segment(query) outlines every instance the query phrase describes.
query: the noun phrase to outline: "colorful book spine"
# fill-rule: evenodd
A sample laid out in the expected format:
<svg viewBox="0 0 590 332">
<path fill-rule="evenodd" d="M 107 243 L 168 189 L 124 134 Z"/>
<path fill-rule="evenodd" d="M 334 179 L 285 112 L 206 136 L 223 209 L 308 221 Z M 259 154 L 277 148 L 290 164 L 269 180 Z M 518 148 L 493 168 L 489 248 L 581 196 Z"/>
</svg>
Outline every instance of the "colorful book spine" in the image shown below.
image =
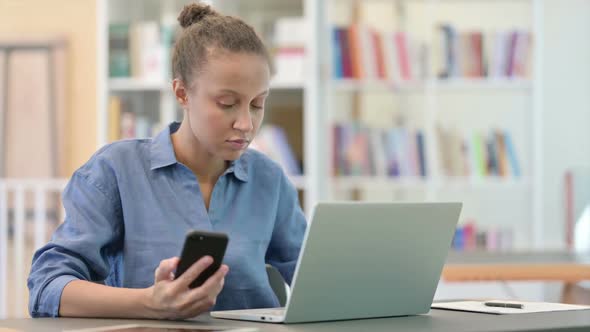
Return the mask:
<svg viewBox="0 0 590 332">
<path fill-rule="evenodd" d="M 344 78 L 343 66 L 342 49 L 341 44 L 342 46 L 342 35 L 343 29 L 335 27 L 332 32 L 332 37 L 333 63 L 332 61 L 333 67 L 334 77 L 339 79 Z"/>
<path fill-rule="evenodd" d="M 450 24 L 441 24 L 438 29 L 438 43 L 437 51 L 441 60 L 438 64 L 438 76 L 443 79 L 460 77 L 477 78 L 489 77 L 494 78 L 519 77 L 527 77 L 529 73 L 532 46 L 530 33 L 525 31 L 517 30 L 496 31 L 492 33 L 484 33 L 480 31 L 472 31 L 468 32 L 458 31 Z"/>
<path fill-rule="evenodd" d="M 520 166 L 514 144 L 512 140 L 512 138 L 509 132 L 504 132 L 504 139 L 507 156 L 511 168 L 512 174 L 515 177 L 520 177 L 521 175 L 521 171 Z"/>
</svg>

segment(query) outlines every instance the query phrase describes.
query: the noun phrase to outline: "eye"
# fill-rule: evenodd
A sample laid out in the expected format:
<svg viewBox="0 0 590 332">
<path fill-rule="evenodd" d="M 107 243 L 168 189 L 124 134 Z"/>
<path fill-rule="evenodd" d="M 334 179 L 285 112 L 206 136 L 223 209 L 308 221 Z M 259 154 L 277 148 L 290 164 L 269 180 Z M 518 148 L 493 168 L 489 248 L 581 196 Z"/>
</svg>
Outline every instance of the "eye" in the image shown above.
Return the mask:
<svg viewBox="0 0 590 332">
<path fill-rule="evenodd" d="M 260 98 L 253 100 L 250 104 L 252 108 L 256 110 L 260 110 L 264 108 L 265 102 L 265 100 L 261 98 Z"/>
<path fill-rule="evenodd" d="M 251 107 L 256 110 L 262 110 L 264 107 L 264 105 L 261 105 L 251 104 Z"/>
<path fill-rule="evenodd" d="M 233 108 L 236 104 L 234 102 L 234 104 L 218 102 L 218 106 L 222 109 L 229 109 Z"/>
</svg>

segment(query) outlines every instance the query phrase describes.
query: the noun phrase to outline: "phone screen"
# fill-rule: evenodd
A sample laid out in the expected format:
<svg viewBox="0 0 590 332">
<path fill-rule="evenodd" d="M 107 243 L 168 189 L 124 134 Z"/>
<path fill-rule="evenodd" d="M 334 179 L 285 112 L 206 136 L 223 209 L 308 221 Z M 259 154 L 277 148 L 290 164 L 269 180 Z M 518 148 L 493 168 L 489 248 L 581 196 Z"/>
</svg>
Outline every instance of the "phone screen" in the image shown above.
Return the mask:
<svg viewBox="0 0 590 332">
<path fill-rule="evenodd" d="M 195 288 L 200 286 L 219 269 L 222 263 L 228 242 L 228 238 L 226 234 L 222 233 L 207 232 L 201 231 L 192 231 L 187 234 L 181 255 L 180 261 L 176 273 L 176 279 L 180 276 L 202 257 L 208 255 L 213 258 L 213 263 L 190 284 L 189 288 Z"/>
</svg>

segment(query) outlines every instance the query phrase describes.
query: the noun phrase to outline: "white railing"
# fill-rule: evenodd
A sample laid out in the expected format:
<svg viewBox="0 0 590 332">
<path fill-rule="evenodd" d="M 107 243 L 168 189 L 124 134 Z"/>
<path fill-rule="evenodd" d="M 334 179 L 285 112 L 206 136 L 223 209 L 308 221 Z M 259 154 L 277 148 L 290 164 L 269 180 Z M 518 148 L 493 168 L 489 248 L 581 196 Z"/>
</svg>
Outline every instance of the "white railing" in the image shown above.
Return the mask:
<svg viewBox="0 0 590 332">
<path fill-rule="evenodd" d="M 26 235 L 33 237 L 33 251 L 46 244 L 48 231 L 48 221 L 47 212 L 49 207 L 47 203 L 47 195 L 53 193 L 61 193 L 67 183 L 67 179 L 0 179 L 0 319 L 7 318 L 9 314 L 8 302 L 11 298 L 12 317 L 20 317 L 24 315 L 28 296 L 26 289 L 26 272 L 30 267 L 30 260 L 26 254 L 33 254 L 26 251 Z M 61 202 L 56 202 L 55 207 L 58 203 L 61 207 L 55 216 L 59 223 L 65 215 Z M 33 218 L 32 234 L 27 234 L 26 222 Z M 32 218 L 27 215 L 27 211 L 33 209 Z M 12 224 L 12 232 L 9 231 Z M 11 249 L 8 244 L 12 244 Z"/>
</svg>

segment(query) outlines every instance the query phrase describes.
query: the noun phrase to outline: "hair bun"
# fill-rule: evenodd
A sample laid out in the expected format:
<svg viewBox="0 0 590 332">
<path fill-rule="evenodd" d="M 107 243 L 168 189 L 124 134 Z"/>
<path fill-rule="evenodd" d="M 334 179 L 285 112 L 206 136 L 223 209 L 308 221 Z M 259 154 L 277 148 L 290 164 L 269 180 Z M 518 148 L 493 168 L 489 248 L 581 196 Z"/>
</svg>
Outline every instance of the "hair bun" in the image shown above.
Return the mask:
<svg viewBox="0 0 590 332">
<path fill-rule="evenodd" d="M 216 15 L 217 13 L 208 5 L 203 4 L 199 3 L 194 3 L 185 5 L 178 17 L 178 20 L 182 28 L 187 28 L 193 24 L 200 21 L 209 15 Z"/>
</svg>

